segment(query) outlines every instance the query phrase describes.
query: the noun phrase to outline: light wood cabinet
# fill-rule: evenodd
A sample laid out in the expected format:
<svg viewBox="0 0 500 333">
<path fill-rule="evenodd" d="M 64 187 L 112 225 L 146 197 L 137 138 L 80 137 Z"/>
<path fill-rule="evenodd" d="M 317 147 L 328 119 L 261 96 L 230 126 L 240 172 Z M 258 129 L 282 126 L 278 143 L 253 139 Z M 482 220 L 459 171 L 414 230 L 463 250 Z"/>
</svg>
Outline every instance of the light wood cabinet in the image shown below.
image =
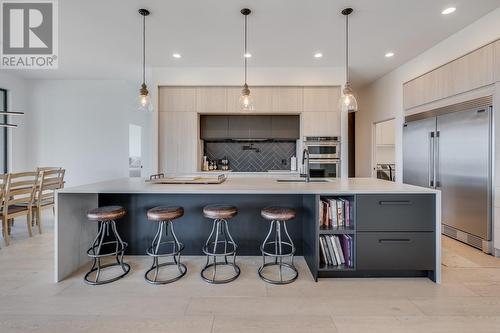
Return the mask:
<svg viewBox="0 0 500 333">
<path fill-rule="evenodd" d="M 196 111 L 200 113 L 226 113 L 226 87 L 200 87 L 196 89 Z"/>
<path fill-rule="evenodd" d="M 498 82 L 500 81 L 500 40 L 497 40 L 494 44 L 494 71 L 495 81 Z"/>
<path fill-rule="evenodd" d="M 239 99 L 241 95 L 241 92 L 242 88 L 240 87 L 227 87 L 226 90 L 226 112 L 229 113 L 238 113 L 242 112 L 242 111 L 239 104 Z"/>
<path fill-rule="evenodd" d="M 274 111 L 273 105 L 274 105 L 273 101 L 275 97 L 274 92 L 275 89 L 272 87 L 250 87 L 254 102 L 255 106 L 255 112 L 262 113 L 270 113 Z"/>
<path fill-rule="evenodd" d="M 338 109 L 338 103 L 340 96 L 340 87 L 303 87 L 303 112 L 335 111 L 339 110 Z"/>
<path fill-rule="evenodd" d="M 196 88 L 192 87 L 159 87 L 159 112 L 169 112 L 173 111 L 178 112 L 196 112 Z"/>
<path fill-rule="evenodd" d="M 303 109 L 303 87 L 273 87 L 273 111 L 279 113 L 300 113 Z"/>
<path fill-rule="evenodd" d="M 171 173 L 183 173 L 196 171 L 198 163 L 198 143 L 199 139 L 198 126 L 198 116 L 196 112 L 159 112 L 159 151 L 161 152 L 159 158 L 159 171 Z"/>
<path fill-rule="evenodd" d="M 340 112 L 331 111 L 321 112 L 304 112 L 301 114 L 302 130 L 302 136 L 340 136 Z"/>
<path fill-rule="evenodd" d="M 379 146 L 391 146 L 395 145 L 395 121 L 393 120 L 388 120 L 390 121 L 386 121 L 379 123 L 377 123 L 375 127 L 376 129 L 376 145 Z"/>
<path fill-rule="evenodd" d="M 410 109 L 415 107 L 469 91 L 475 89 L 486 86 L 494 82 L 494 44 L 489 44 L 481 48 L 410 81 L 403 85 L 403 91 L 404 109 Z"/>
</svg>

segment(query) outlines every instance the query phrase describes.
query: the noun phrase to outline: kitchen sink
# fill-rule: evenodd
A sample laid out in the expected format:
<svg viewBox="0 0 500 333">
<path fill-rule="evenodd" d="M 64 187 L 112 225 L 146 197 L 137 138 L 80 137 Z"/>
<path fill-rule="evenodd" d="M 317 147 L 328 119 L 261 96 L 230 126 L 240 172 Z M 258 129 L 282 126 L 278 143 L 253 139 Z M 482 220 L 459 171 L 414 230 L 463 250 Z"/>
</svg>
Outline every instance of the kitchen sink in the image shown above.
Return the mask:
<svg viewBox="0 0 500 333">
<path fill-rule="evenodd" d="M 306 179 L 302 178 L 298 178 L 300 179 L 277 179 L 277 182 L 296 183 L 306 183 Z M 322 178 L 317 178 L 315 179 L 310 179 L 310 183 L 324 183 L 331 182 L 331 180 Z"/>
</svg>

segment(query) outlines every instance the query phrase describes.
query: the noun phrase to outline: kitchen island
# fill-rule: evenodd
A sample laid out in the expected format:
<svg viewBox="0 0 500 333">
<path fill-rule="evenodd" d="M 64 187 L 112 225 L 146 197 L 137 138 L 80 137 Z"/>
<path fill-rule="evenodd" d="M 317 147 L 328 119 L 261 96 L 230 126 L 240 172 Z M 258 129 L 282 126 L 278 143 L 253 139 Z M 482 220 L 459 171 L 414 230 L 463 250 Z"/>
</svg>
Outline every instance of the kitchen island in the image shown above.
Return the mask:
<svg viewBox="0 0 500 333">
<path fill-rule="evenodd" d="M 179 184 L 150 184 L 139 178 L 126 178 L 58 190 L 56 194 L 55 254 L 55 281 L 61 281 L 89 262 L 86 252 L 97 231 L 97 225 L 86 220 L 86 210 L 100 206 L 109 205 L 121 205 L 128 211 L 127 215 L 117 223 L 119 233 L 129 245 L 126 255 L 143 255 L 154 235 L 155 225 L 147 221 L 146 210 L 157 205 L 176 205 L 184 207 L 185 215 L 175 222 L 176 233 L 185 245 L 184 255 L 202 255 L 201 248 L 210 231 L 211 222 L 202 216 L 203 205 L 219 203 L 235 205 L 238 209 L 238 215 L 229 222 L 232 235 L 239 246 L 238 255 L 260 255 L 259 247 L 270 226 L 260 217 L 260 211 L 263 207 L 273 205 L 291 207 L 297 209 L 297 218 L 287 223 L 292 238 L 297 248 L 297 256 L 304 256 L 314 279 L 325 277 L 408 276 L 425 276 L 436 282 L 440 282 L 440 191 L 368 178 L 330 179 L 307 183 L 297 182 L 297 178 L 283 179 L 283 176 L 269 177 L 256 176 L 238 177 L 229 176 L 224 183 L 205 185 Z M 354 240 L 353 266 L 349 267 L 326 266 L 320 262 L 320 235 L 349 234 Z M 349 228 L 334 228 L 326 230 L 319 227 L 321 199 L 338 198 L 349 202 L 353 210 L 352 218 L 353 222 Z"/>
</svg>

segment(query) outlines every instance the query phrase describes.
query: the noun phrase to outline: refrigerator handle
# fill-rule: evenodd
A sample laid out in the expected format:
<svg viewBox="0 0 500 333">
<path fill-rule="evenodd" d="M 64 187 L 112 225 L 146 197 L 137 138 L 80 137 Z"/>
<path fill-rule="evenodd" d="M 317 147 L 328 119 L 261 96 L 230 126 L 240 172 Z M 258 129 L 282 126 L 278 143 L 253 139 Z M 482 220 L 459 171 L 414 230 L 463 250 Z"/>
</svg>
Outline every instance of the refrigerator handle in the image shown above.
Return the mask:
<svg viewBox="0 0 500 333">
<path fill-rule="evenodd" d="M 439 173 L 439 160 L 440 154 L 439 149 L 440 131 L 436 131 L 435 136 L 435 143 L 434 162 L 434 180 L 435 188 L 441 187 Z"/>
<path fill-rule="evenodd" d="M 433 188 L 434 186 L 434 137 L 434 133 L 432 130 L 429 134 L 429 157 L 428 162 L 429 160 L 428 167 L 428 183 L 429 187 Z"/>
</svg>

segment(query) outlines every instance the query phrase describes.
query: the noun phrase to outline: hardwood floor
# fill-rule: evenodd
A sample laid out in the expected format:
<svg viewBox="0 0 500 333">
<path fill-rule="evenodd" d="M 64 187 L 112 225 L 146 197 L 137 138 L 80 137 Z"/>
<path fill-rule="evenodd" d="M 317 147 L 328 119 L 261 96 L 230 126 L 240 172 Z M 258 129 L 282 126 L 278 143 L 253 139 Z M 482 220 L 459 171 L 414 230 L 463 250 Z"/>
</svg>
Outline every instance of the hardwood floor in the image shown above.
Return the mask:
<svg viewBox="0 0 500 333">
<path fill-rule="evenodd" d="M 188 274 L 180 281 L 164 286 L 151 286 L 144 281 L 143 274 L 150 263 L 149 257 L 127 258 L 132 267 L 131 273 L 125 278 L 109 285 L 93 287 L 83 284 L 83 270 L 60 284 L 53 284 L 53 228 L 50 214 L 45 217 L 45 233 L 28 239 L 24 220 L 19 220 L 13 229 L 11 246 L 0 249 L 0 332 L 169 332 L 385 332 L 500 332 L 500 260 L 448 238 L 443 237 L 443 283 L 439 286 L 424 278 L 394 279 L 323 279 L 315 284 L 302 258 L 298 258 L 299 278 L 294 284 L 284 286 L 268 285 L 259 279 L 256 272 L 261 258 L 248 257 L 238 260 L 243 274 L 235 282 L 225 285 L 207 285 L 198 275 L 204 259 L 197 257 L 183 257 L 184 262 L 188 267 Z"/>
</svg>

